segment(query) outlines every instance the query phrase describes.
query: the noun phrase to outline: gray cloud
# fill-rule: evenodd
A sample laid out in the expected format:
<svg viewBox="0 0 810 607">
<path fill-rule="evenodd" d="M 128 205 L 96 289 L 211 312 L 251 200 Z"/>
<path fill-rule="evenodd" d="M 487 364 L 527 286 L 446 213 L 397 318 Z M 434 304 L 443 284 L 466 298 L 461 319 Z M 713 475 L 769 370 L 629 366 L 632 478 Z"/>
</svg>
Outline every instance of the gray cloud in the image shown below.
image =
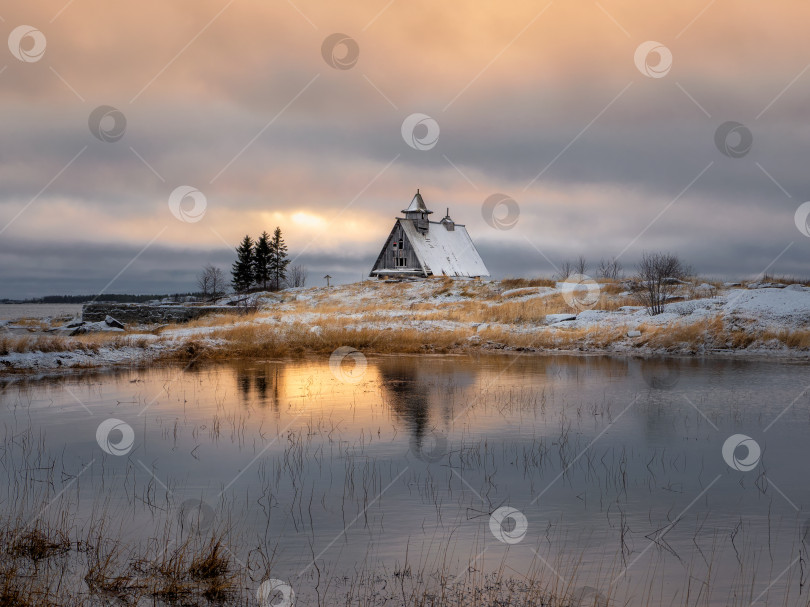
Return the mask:
<svg viewBox="0 0 810 607">
<path fill-rule="evenodd" d="M 324 242 L 317 232 L 299 228 L 290 250 L 303 250 L 314 275 L 328 272 L 342 281 L 358 279 L 370 264 L 395 215 L 419 186 L 435 211 L 450 205 L 454 218 L 467 224 L 494 275 L 553 271 L 526 242 L 529 238 L 554 261 L 583 254 L 595 261 L 626 249 L 627 266 L 644 250 L 663 248 L 682 253 L 700 272 L 731 276 L 757 274 L 791 242 L 795 243 L 772 270 L 803 275 L 810 244 L 793 226 L 793 211 L 809 196 L 804 165 L 809 143 L 802 128 L 810 74 L 785 87 L 801 70 L 792 45 L 775 45 L 778 34 L 765 26 L 755 39 L 756 16 L 702 17 L 684 38 L 670 42 L 676 63 L 663 79 L 645 79 L 631 63 L 635 41 L 625 40 L 599 10 L 577 12 L 577 23 L 588 22 L 593 40 L 550 36 L 566 8 L 559 6 L 475 81 L 474 76 L 514 34 L 509 23 L 492 24 L 493 54 L 478 58 L 480 31 L 441 8 L 397 8 L 367 32 L 356 31 L 361 57 L 353 70 L 332 70 L 319 55 L 323 36 L 340 22 L 329 6 L 310 7 L 320 29 L 314 30 L 295 11 L 234 7 L 131 104 L 133 97 L 216 11 L 182 19 L 169 8 L 171 19 L 150 18 L 150 11 L 128 14 L 129 27 L 117 42 L 76 32 L 106 32 L 106 20 L 122 17 L 111 8 L 97 14 L 76 4 L 48 31 L 47 63 L 12 63 L 0 79 L 0 125 L 5 139 L 0 151 L 0 229 L 84 147 L 88 148 L 0 238 L 4 297 L 101 288 L 167 222 L 172 225 L 171 248 L 160 241 L 122 275 L 119 290 L 152 291 L 189 290 L 201 258 L 230 264 L 229 252 L 209 231 L 215 224 L 229 240 L 256 229 L 254 212 L 311 212 L 344 237 L 342 242 Z M 185 183 L 200 188 L 209 199 L 209 221 L 179 229 L 165 206 L 169 191 Z M 506 192 L 521 204 L 521 222 L 510 232 L 493 231 L 481 218 L 479 205 L 493 192 Z M 438 145 L 430 151 L 411 150 L 399 136 L 403 119 L 413 111 L 431 114 L 442 128 Z M 106 103 L 125 113 L 128 131 L 118 143 L 104 143 L 93 137 L 86 123 L 91 110 Z M 754 134 L 751 152 L 739 160 L 726 157 L 714 146 L 715 129 L 727 119 L 742 122 Z M 650 16 L 616 13 L 632 33 L 646 31 Z M 368 6 L 352 8 L 353 16 L 364 23 L 378 11 Z M 441 31 L 446 18 L 454 23 L 445 38 L 418 34 L 424 29 Z M 53 67 L 86 98 L 83 103 L 48 68 Z M 608 110 L 604 107 L 631 81 L 632 85 Z M 366 220 L 352 232 L 340 222 Z M 6 25 L 32 16 L 10 14 Z M 144 32 L 154 33 L 152 46 L 143 44 Z M 786 28 L 792 20 L 787 10 L 779 15 Z M 711 166 L 686 192 L 682 191 L 712 162 Z M 537 7 L 518 7 L 532 17 Z M 678 201 L 645 229 L 680 194 Z"/>
</svg>

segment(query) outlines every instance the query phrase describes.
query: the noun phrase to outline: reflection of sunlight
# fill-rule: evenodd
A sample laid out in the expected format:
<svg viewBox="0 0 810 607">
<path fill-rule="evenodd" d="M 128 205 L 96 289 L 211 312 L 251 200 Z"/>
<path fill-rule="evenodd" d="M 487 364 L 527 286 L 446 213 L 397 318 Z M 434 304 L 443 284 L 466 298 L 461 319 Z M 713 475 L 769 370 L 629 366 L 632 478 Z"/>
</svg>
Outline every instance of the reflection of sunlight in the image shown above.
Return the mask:
<svg viewBox="0 0 810 607">
<path fill-rule="evenodd" d="M 327 405 L 323 399 L 328 399 L 329 412 L 351 411 L 354 419 L 358 414 L 364 419 L 364 411 L 369 411 L 379 399 L 375 397 L 380 378 L 377 368 L 370 364 L 364 368 L 357 368 L 352 358 L 348 356 L 340 367 L 340 371 L 350 379 L 359 381 L 344 381 L 331 369 L 328 361 L 308 361 L 304 363 L 290 363 L 283 365 L 253 365 L 248 369 L 237 370 L 234 377 L 238 390 L 240 381 L 246 382 L 239 377 L 246 375 L 266 375 L 266 368 L 278 369 L 279 375 L 278 380 L 280 396 L 283 405 L 290 403 L 297 407 L 303 407 L 311 411 L 323 410 Z M 260 395 L 247 392 L 248 399 L 256 398 Z M 354 377 L 358 372 L 362 372 L 362 376 Z"/>
</svg>

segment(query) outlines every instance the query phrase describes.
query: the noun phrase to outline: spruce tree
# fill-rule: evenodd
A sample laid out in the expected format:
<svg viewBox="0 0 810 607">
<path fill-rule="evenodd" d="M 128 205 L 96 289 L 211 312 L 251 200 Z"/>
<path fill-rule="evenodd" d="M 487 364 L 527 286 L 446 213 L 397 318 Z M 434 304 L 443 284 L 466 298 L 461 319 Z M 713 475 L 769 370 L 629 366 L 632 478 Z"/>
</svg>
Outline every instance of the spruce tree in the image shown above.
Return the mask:
<svg viewBox="0 0 810 607">
<path fill-rule="evenodd" d="M 255 243 L 253 263 L 254 271 L 254 279 L 257 285 L 261 286 L 265 291 L 271 278 L 270 267 L 271 258 L 270 237 L 265 230 Z"/>
<path fill-rule="evenodd" d="M 239 246 L 236 249 L 237 259 L 232 266 L 232 286 L 237 293 L 243 293 L 248 291 L 254 282 L 253 247 L 253 243 L 250 236 L 246 235 Z"/>
<path fill-rule="evenodd" d="M 286 277 L 286 270 L 290 261 L 287 257 L 287 247 L 282 237 L 280 228 L 276 227 L 272 240 L 270 242 L 270 250 L 271 250 L 269 266 L 274 290 L 279 290 Z"/>
</svg>

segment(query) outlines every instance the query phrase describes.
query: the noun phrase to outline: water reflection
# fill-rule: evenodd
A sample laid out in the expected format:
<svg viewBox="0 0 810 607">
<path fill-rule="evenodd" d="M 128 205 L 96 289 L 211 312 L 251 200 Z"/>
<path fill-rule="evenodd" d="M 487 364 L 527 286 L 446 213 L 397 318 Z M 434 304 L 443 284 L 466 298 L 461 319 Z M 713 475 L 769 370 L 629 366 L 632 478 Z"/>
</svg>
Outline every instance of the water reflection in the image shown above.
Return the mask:
<svg viewBox="0 0 810 607">
<path fill-rule="evenodd" d="M 132 535 L 149 534 L 167 520 L 187 520 L 185 513 L 201 502 L 245 537 L 246 552 L 258 540 L 275 553 L 279 577 L 293 578 L 316 556 L 323 571 L 336 578 L 364 567 L 398 567 L 416 550 L 425 563 L 440 554 L 449 580 L 471 571 L 525 571 L 536 551 L 563 576 L 578 574 L 572 588 L 606 588 L 605 569 L 614 575 L 634 562 L 613 596 L 636 598 L 650 579 L 680 601 L 684 580 L 721 585 L 722 590 L 706 596 L 706 605 L 721 605 L 735 579 L 757 579 L 756 595 L 798 555 L 810 497 L 804 483 L 804 464 L 810 457 L 810 396 L 806 390 L 807 364 L 689 359 L 648 360 L 616 357 L 528 356 L 422 356 L 370 357 L 361 382 L 345 384 L 331 372 L 327 360 L 284 362 L 239 361 L 191 368 L 123 369 L 48 380 L 0 382 L 0 422 L 7 438 L 0 453 L 7 478 L 0 488 L 0 503 L 15 504 L 33 494 L 23 489 L 37 469 L 36 490 L 61 500 L 53 509 L 85 522 L 99 504 L 110 504 L 118 525 Z M 121 419 L 134 429 L 135 445 L 125 457 L 99 451 L 95 430 L 107 418 Z M 502 507 L 516 508 L 526 519 L 525 539 L 508 545 L 492 536 L 488 514 Z M 762 446 L 761 463 L 748 472 L 731 468 L 721 450 L 727 438 L 740 434 Z M 787 605 L 788 576 L 770 591 Z M 45 453 L 33 457 L 30 445 L 41 444 Z M 295 593 L 306 596 L 306 584 L 299 580 Z"/>
<path fill-rule="evenodd" d="M 235 381 L 241 396 L 243 404 L 247 406 L 255 404 L 262 408 L 269 406 L 276 412 L 280 410 L 281 396 L 285 392 L 283 367 L 278 363 L 266 363 L 262 364 L 239 362 L 233 365 Z"/>
</svg>

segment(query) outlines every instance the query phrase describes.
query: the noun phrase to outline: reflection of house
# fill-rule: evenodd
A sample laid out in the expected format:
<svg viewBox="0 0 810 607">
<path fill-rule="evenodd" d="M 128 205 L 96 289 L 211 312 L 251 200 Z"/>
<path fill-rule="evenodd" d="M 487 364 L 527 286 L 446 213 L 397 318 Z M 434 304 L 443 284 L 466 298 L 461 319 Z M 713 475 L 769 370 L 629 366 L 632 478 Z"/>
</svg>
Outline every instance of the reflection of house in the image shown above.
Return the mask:
<svg viewBox="0 0 810 607">
<path fill-rule="evenodd" d="M 403 210 L 405 218 L 397 218 L 392 230 L 370 273 L 371 277 L 427 277 L 431 276 L 470 277 L 490 276 L 464 225 L 455 223 L 448 214 L 439 222 L 430 221 L 428 216 L 433 213 L 426 206 L 418 189 L 416 194 L 407 209 Z"/>
<path fill-rule="evenodd" d="M 446 429 L 451 423 L 454 416 L 454 403 L 460 403 L 462 408 L 466 407 L 468 390 L 473 389 L 477 381 L 477 368 L 474 363 L 460 364 L 459 360 L 423 359 L 416 357 L 396 357 L 382 360 L 376 362 L 385 405 L 390 408 L 397 420 L 406 423 L 414 443 L 421 446 L 422 440 L 435 429 Z"/>
<path fill-rule="evenodd" d="M 427 429 L 430 421 L 430 392 L 427 383 L 418 381 L 415 367 L 411 360 L 406 361 L 387 361 L 379 366 L 379 372 L 384 393 L 388 400 L 387 404 L 398 419 L 405 421 L 410 427 L 413 437 L 420 441 Z"/>
</svg>

